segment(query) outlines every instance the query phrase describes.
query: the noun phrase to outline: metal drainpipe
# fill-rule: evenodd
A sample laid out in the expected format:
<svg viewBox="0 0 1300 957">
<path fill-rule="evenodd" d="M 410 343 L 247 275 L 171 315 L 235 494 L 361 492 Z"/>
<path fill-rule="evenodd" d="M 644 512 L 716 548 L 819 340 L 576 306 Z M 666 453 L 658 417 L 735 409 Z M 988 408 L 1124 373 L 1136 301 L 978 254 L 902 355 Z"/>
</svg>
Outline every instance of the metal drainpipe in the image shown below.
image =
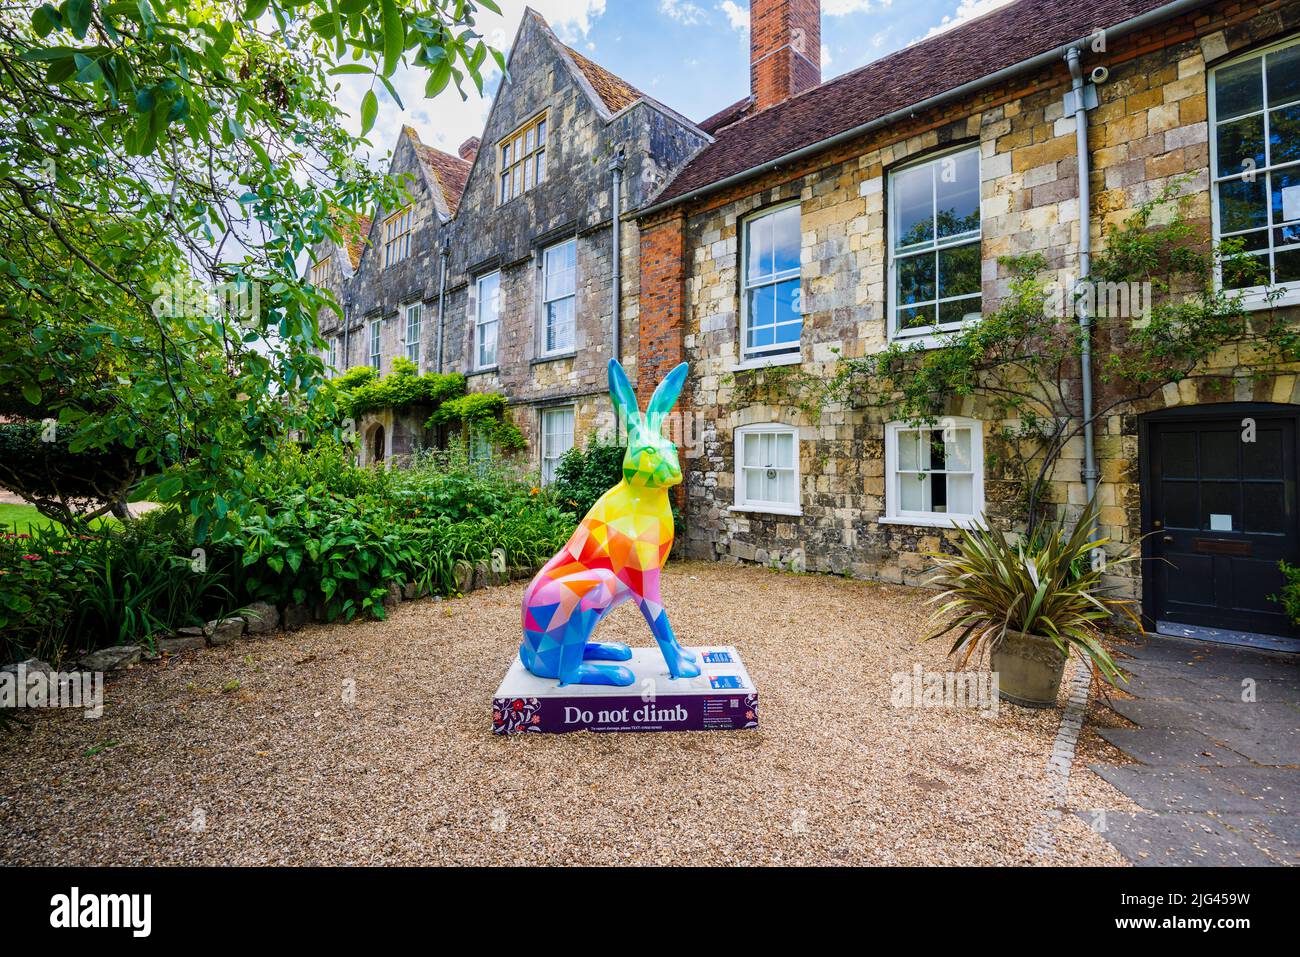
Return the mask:
<svg viewBox="0 0 1300 957">
<path fill-rule="evenodd" d="M 1090 281 L 1091 261 L 1089 157 L 1087 109 L 1085 103 L 1085 86 L 1078 46 L 1067 51 L 1066 58 L 1072 78 L 1076 126 L 1080 238 L 1079 243 L 1079 265 L 1080 275 L 1076 284 L 1076 293 L 1082 293 Z M 1091 317 L 1088 310 L 1089 296 L 1076 296 L 1075 302 L 1081 334 L 1081 371 L 1082 413 L 1084 421 L 1084 465 L 1082 471 L 1089 503 L 1095 499 L 1099 474 L 1096 464 L 1093 423 L 1093 390 L 1091 360 Z"/>
<path fill-rule="evenodd" d="M 350 355 L 349 351 L 350 335 L 350 323 L 352 308 L 352 300 L 351 296 L 345 296 L 343 303 L 343 332 L 344 372 L 350 368 Z"/>
<path fill-rule="evenodd" d="M 436 357 L 436 370 L 440 375 L 443 371 L 444 326 L 445 308 L 445 293 L 447 270 L 447 262 L 449 254 L 449 244 L 445 239 L 439 249 L 440 267 L 440 273 L 438 299 L 438 317 Z"/>
<path fill-rule="evenodd" d="M 612 174 L 612 285 L 611 308 L 612 358 L 621 361 L 621 236 L 622 177 L 625 165 L 624 153 L 621 149 L 608 166 Z"/>
</svg>

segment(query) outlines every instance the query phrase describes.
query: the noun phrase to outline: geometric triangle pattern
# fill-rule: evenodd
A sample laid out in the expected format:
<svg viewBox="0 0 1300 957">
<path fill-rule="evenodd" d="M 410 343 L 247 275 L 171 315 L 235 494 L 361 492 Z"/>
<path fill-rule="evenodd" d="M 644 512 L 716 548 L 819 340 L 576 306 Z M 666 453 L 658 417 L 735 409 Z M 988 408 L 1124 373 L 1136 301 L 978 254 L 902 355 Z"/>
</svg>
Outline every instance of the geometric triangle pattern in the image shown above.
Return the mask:
<svg viewBox="0 0 1300 957">
<path fill-rule="evenodd" d="M 686 363 L 679 365 L 659 384 L 644 415 L 639 411 L 632 388 L 617 360 L 609 360 L 610 391 L 621 420 L 627 422 L 628 444 L 623 466 L 623 479 L 597 501 L 562 549 L 538 573 L 525 590 L 522 608 L 523 641 L 519 650 L 524 665 L 536 676 L 558 679 L 561 686 L 572 683 L 628 685 L 635 679 L 627 667 L 597 663 L 601 660 L 628 660 L 632 654 L 626 646 L 588 644 L 597 625 L 614 608 L 631 598 L 637 601 L 667 662 L 672 677 L 693 677 L 701 673 L 693 655 L 681 648 L 668 621 L 659 592 L 659 573 L 673 543 L 674 529 L 667 489 L 682 481 L 676 446 L 661 433 L 662 421 L 675 402 L 686 376 Z"/>
</svg>

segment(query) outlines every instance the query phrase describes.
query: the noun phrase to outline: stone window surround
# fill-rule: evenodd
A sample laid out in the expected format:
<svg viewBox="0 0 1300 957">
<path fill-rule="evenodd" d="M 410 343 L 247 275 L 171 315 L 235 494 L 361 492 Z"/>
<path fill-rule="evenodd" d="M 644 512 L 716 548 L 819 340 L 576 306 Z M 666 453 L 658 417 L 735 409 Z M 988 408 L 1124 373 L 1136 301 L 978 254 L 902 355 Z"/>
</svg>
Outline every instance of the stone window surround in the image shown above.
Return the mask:
<svg viewBox="0 0 1300 957">
<path fill-rule="evenodd" d="M 767 423 L 754 423 L 734 428 L 733 434 L 734 504 L 727 508 L 729 512 L 768 514 L 802 517 L 802 500 L 800 454 L 800 427 L 776 421 Z M 746 436 L 765 433 L 793 434 L 793 473 L 794 487 L 798 501 L 795 505 L 782 505 L 771 503 L 749 503 L 744 500 L 743 442 Z"/>
<path fill-rule="evenodd" d="M 399 315 L 401 322 L 403 354 L 406 358 L 416 363 L 418 372 L 421 363 L 422 353 L 420 340 L 423 332 L 424 312 L 424 305 L 421 300 L 417 299 L 403 304 L 399 307 Z M 415 341 L 411 341 L 411 310 L 417 310 L 415 327 Z M 411 353 L 414 346 L 414 358 Z"/>
<path fill-rule="evenodd" d="M 782 353 L 757 353 L 753 355 L 746 355 L 748 305 L 749 290 L 746 285 L 747 280 L 746 261 L 750 225 L 766 216 L 788 208 L 798 208 L 802 219 L 802 200 L 798 196 L 773 202 L 746 212 L 738 224 L 739 241 L 737 245 L 736 281 L 739 301 L 738 323 L 737 358 L 733 371 L 779 365 L 797 364 L 802 361 L 802 351 L 803 329 L 801 325 L 799 342 L 793 351 Z M 802 269 L 802 247 L 800 253 L 800 269 Z M 802 275 L 800 275 L 800 287 L 802 290 Z"/>
<path fill-rule="evenodd" d="M 943 337 L 973 325 L 976 320 L 955 324 L 923 334 L 897 336 L 895 326 L 896 288 L 896 271 L 893 240 L 894 218 L 890 214 L 893 192 L 891 186 L 895 175 L 913 167 L 928 164 L 946 156 L 974 150 L 980 172 L 981 212 L 980 261 L 984 263 L 983 244 L 983 188 L 984 158 L 982 154 L 982 138 L 975 137 L 919 151 L 884 169 L 882 175 L 885 192 L 883 202 L 885 220 L 884 237 L 884 249 L 887 260 L 886 274 L 885 329 L 887 341 L 891 343 L 897 339 L 909 344 L 918 343 L 927 350 L 943 346 Z"/>
<path fill-rule="evenodd" d="M 498 368 L 499 362 L 501 307 L 501 284 L 502 272 L 500 268 L 492 268 L 473 277 L 471 284 L 473 291 L 472 303 L 473 302 L 470 345 L 471 349 L 469 374 L 489 372 Z M 497 280 L 497 310 L 495 322 L 497 326 L 498 336 L 492 363 L 480 364 L 480 355 L 479 342 L 480 336 L 481 298 L 480 291 L 483 282 L 495 276 Z"/>
<path fill-rule="evenodd" d="M 367 325 L 368 345 L 367 364 L 378 372 L 382 371 L 382 316 L 368 320 Z"/>
<path fill-rule="evenodd" d="M 382 223 L 382 232 L 384 263 L 385 268 L 409 258 L 414 227 L 414 205 L 407 205 L 387 217 Z"/>
<path fill-rule="evenodd" d="M 546 239 L 547 244 L 537 249 L 536 261 L 539 274 L 536 289 L 538 293 L 537 327 L 537 349 L 535 362 L 544 362 L 576 355 L 577 329 L 578 320 L 577 309 L 577 292 L 581 285 L 582 271 L 580 262 L 578 237 L 574 235 L 562 238 Z M 566 347 L 551 351 L 546 351 L 546 310 L 548 302 L 546 295 L 546 258 L 548 253 L 570 243 L 574 246 L 574 291 L 571 297 L 574 301 L 573 332 L 573 341 Z"/>
<path fill-rule="evenodd" d="M 953 416 L 941 418 L 941 422 L 959 428 L 969 428 L 971 435 L 972 514 L 960 515 L 944 513 L 901 513 L 894 487 L 897 475 L 898 449 L 897 437 L 899 433 L 927 427 L 922 423 L 900 420 L 887 423 L 885 427 L 884 457 L 885 477 L 885 513 L 877 518 L 878 524 L 952 528 L 970 528 L 980 521 L 985 507 L 984 490 L 984 474 L 983 421 L 968 417 Z"/>
<path fill-rule="evenodd" d="M 548 436 L 554 434 L 547 431 L 547 420 L 549 415 L 556 412 L 568 412 L 570 417 L 569 448 L 573 448 L 576 441 L 577 407 L 574 403 L 540 405 L 537 410 L 538 418 L 538 448 L 539 468 L 543 484 L 550 484 L 546 477 L 546 462 L 548 457 L 553 459 L 558 464 L 559 460 L 568 449 L 566 449 L 557 456 L 548 456 Z"/>
<path fill-rule="evenodd" d="M 494 191 L 497 206 L 503 206 L 533 189 L 546 179 L 546 164 L 549 158 L 552 131 L 547 109 L 543 109 L 521 124 L 509 134 L 498 141 L 495 148 L 496 158 L 496 175 L 494 181 Z M 504 161 L 504 148 L 526 134 L 531 128 L 534 134 L 533 149 L 522 158 L 512 156 L 508 166 Z M 539 153 L 544 154 L 540 166 L 535 166 L 531 181 L 524 185 L 522 171 L 517 189 L 512 183 L 509 197 L 505 196 L 503 190 L 505 177 L 533 162 Z M 545 123 L 544 139 L 538 139 L 537 132 Z"/>
<path fill-rule="evenodd" d="M 1216 105 L 1216 78 L 1220 70 L 1249 61 L 1300 43 L 1300 35 L 1293 35 L 1284 39 L 1254 48 L 1216 63 L 1207 70 L 1207 96 L 1211 218 L 1213 239 L 1217 242 L 1220 237 L 1220 214 L 1217 181 L 1230 178 L 1218 176 L 1218 146 Z M 1242 297 L 1242 305 L 1248 309 L 1267 309 L 1300 304 L 1300 284 L 1290 284 L 1283 295 L 1271 301 L 1267 299 L 1268 287 L 1261 286 L 1238 290 Z M 1275 167 L 1264 167 L 1270 172 L 1261 172 L 1266 184 L 1266 190 L 1271 191 L 1271 170 Z M 1266 231 L 1270 236 L 1270 251 L 1276 245 L 1272 241 L 1273 228 L 1271 224 Z M 1267 121 L 1267 115 L 1273 104 L 1265 103 L 1262 108 Z M 1221 276 L 1216 269 L 1216 287 L 1221 288 Z M 1271 217 L 1271 199 L 1268 211 Z M 1267 142 L 1267 127 L 1264 136 Z"/>
</svg>

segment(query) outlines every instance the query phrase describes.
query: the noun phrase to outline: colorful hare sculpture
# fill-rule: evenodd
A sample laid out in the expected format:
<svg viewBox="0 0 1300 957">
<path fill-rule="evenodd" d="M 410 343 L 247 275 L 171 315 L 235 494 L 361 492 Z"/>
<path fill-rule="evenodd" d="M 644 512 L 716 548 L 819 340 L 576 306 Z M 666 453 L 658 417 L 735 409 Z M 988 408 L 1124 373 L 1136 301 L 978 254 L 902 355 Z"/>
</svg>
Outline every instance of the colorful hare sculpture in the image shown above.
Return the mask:
<svg viewBox="0 0 1300 957">
<path fill-rule="evenodd" d="M 662 422 L 675 403 L 685 381 L 687 363 L 676 366 L 656 388 L 644 416 L 621 364 L 609 361 L 609 386 L 617 414 L 627 423 L 628 443 L 623 465 L 623 480 L 597 500 L 563 549 L 545 565 L 525 590 L 522 611 L 523 641 L 519 652 L 525 668 L 539 677 L 558 678 L 561 686 L 574 683 L 625 686 L 634 683 L 634 673 L 626 666 L 598 663 L 630 660 L 631 648 L 621 643 L 602 644 L 589 641 L 596 627 L 618 604 L 635 599 L 662 652 L 672 678 L 695 677 L 701 673 L 695 657 L 677 642 L 660 597 L 660 570 L 673 544 L 674 528 L 667 489 L 682 482 L 676 446 L 661 434 Z"/>
</svg>

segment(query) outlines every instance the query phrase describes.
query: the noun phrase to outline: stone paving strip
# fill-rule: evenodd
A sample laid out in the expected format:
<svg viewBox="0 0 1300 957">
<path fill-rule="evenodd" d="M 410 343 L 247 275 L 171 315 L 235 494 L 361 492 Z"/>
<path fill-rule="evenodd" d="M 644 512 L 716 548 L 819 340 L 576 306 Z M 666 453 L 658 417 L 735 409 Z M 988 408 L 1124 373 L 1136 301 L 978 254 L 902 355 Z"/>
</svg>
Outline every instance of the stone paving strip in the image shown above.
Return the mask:
<svg viewBox="0 0 1300 957">
<path fill-rule="evenodd" d="M 1100 733 L 1136 763 L 1096 766 L 1095 770 L 1144 809 L 1138 813 L 1108 812 L 1105 836 L 1133 863 L 1144 865 L 1300 865 L 1300 659 L 1292 655 L 1171 638 L 1152 638 L 1132 650 L 1133 659 L 1122 663 L 1132 677 L 1127 688 L 1135 699 L 1113 701 L 1114 710 L 1140 727 L 1133 729 L 1106 729 Z"/>
</svg>

